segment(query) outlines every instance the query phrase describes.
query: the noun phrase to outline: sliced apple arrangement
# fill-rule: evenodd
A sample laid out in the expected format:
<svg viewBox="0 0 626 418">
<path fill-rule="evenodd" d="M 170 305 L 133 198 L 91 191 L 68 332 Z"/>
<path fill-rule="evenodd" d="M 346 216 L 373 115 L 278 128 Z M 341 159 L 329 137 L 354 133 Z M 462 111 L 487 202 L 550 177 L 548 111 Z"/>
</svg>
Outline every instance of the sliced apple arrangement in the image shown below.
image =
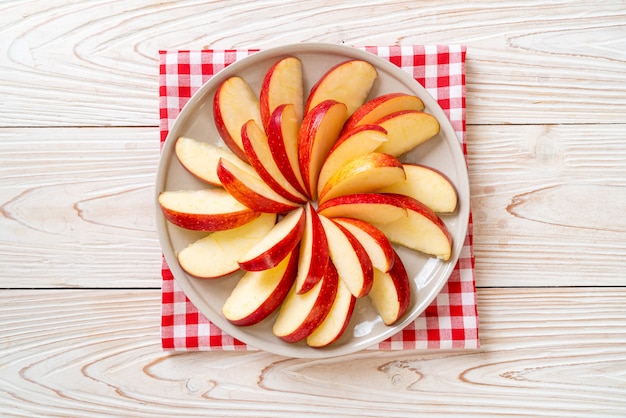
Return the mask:
<svg viewBox="0 0 626 418">
<path fill-rule="evenodd" d="M 162 191 L 158 200 L 166 220 L 179 227 L 208 234 L 177 253 L 182 270 L 197 278 L 214 279 L 242 272 L 221 313 L 234 325 L 247 326 L 259 323 L 277 311 L 272 332 L 286 342 L 305 341 L 310 347 L 324 347 L 336 341 L 347 329 L 358 299 L 367 297 L 385 325 L 395 324 L 410 306 L 411 286 L 403 262 L 393 245 L 399 245 L 445 261 L 451 257 L 452 237 L 438 213 L 455 212 L 458 200 L 455 187 L 445 175 L 431 167 L 400 161 L 404 154 L 439 133 L 439 121 L 425 110 L 420 98 L 406 93 L 389 93 L 367 100 L 378 76 L 374 66 L 363 60 L 348 60 L 328 69 L 305 97 L 302 62 L 295 56 L 279 59 L 266 73 L 258 96 L 242 77 L 231 76 L 216 89 L 213 105 L 214 122 L 226 148 L 187 137 L 178 137 L 174 151 L 183 168 L 207 185 L 203 190 Z"/>
</svg>

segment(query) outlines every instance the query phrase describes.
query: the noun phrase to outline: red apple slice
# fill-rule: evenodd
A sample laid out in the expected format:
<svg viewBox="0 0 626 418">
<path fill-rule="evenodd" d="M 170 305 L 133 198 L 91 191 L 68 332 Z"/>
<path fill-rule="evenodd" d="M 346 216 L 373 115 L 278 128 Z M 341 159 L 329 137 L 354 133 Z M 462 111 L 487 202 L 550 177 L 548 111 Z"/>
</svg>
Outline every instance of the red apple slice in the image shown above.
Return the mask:
<svg viewBox="0 0 626 418">
<path fill-rule="evenodd" d="M 328 242 L 330 259 L 335 266 L 340 278 L 346 285 L 352 294 L 357 298 L 365 296 L 369 293 L 373 280 L 373 266 L 368 254 L 364 248 L 360 243 L 348 230 L 337 224 L 328 218 L 320 215 L 320 219 L 324 228 Z"/>
<path fill-rule="evenodd" d="M 272 189 L 255 173 L 250 173 L 241 169 L 227 160 L 221 159 L 218 164 L 217 173 L 220 180 L 225 190 L 233 196 L 233 198 L 254 211 L 269 213 L 283 213 L 299 207 L 297 203 L 288 200 L 281 196 Z"/>
<path fill-rule="evenodd" d="M 268 143 L 268 139 L 262 128 L 255 121 L 250 120 L 242 127 L 242 144 L 247 157 L 251 165 L 264 182 L 273 190 L 281 196 L 290 201 L 300 203 L 304 203 L 307 199 L 290 184 L 282 173 L 275 161 Z"/>
<path fill-rule="evenodd" d="M 176 142 L 175 147 L 175 152 L 178 159 L 185 169 L 201 180 L 210 184 L 221 186 L 221 183 L 217 175 L 217 165 L 220 158 L 223 158 L 242 168 L 251 172 L 254 171 L 250 165 L 244 162 L 229 150 L 217 146 L 209 143 L 199 141 L 195 139 L 186 137 L 179 137 Z"/>
<path fill-rule="evenodd" d="M 337 294 L 328 314 L 324 320 L 306 339 L 307 345 L 317 348 L 327 346 L 341 337 L 347 328 L 353 314 L 356 303 L 356 299 L 349 290 L 343 281 L 340 280 L 338 285 Z"/>
<path fill-rule="evenodd" d="M 274 160 L 277 165 L 284 176 L 291 185 L 302 194 L 306 194 L 298 160 L 298 135 L 301 121 L 298 116 L 293 104 L 279 105 L 272 114 L 266 129 L 268 138 L 268 144 Z"/>
<path fill-rule="evenodd" d="M 284 259 L 299 243 L 305 228 L 305 221 L 306 217 L 304 208 L 300 207 L 290 212 L 275 225 L 272 230 L 244 255 L 238 260 L 239 266 L 243 269 L 249 271 L 255 271 L 266 270 L 274 267 Z"/>
<path fill-rule="evenodd" d="M 336 223 L 342 226 L 352 234 L 362 245 L 372 261 L 373 267 L 384 272 L 388 272 L 392 268 L 395 257 L 395 252 L 389 240 L 382 231 L 375 227 L 371 224 L 354 218 L 332 218 Z"/>
<path fill-rule="evenodd" d="M 388 141 L 382 144 L 376 151 L 389 154 L 399 156 L 411 150 L 420 144 L 432 138 L 439 133 L 440 127 L 438 120 L 430 114 L 419 111 L 410 110 L 406 110 L 391 114 L 383 118 L 375 123 L 384 128 L 387 132 Z"/>
<path fill-rule="evenodd" d="M 379 96 L 365 103 L 354 112 L 346 122 L 344 128 L 344 132 L 350 131 L 356 127 L 361 125 L 374 123 L 386 116 L 399 111 L 406 110 L 414 110 L 421 111 L 425 108 L 423 102 L 416 96 L 405 93 L 395 92 Z"/>
<path fill-rule="evenodd" d="M 341 217 L 346 217 L 360 219 L 366 222 L 376 222 L 380 223 L 385 222 L 389 223 L 397 220 L 407 218 L 407 211 L 402 201 L 388 194 L 372 193 L 361 193 L 357 194 L 340 196 L 326 201 L 318 207 L 318 213 L 330 218 Z"/>
<path fill-rule="evenodd" d="M 393 324 L 402 317 L 409 307 L 411 296 L 411 291 L 410 282 L 401 258 L 396 254 L 392 269 L 387 273 L 375 269 L 374 276 L 374 281 L 369 297 L 375 310 L 380 316 L 385 324 L 389 326 Z"/>
<path fill-rule="evenodd" d="M 260 112 L 264 127 L 267 127 L 272 114 L 277 107 L 281 105 L 289 104 L 293 105 L 297 115 L 298 121 L 302 120 L 304 103 L 302 64 L 298 58 L 290 56 L 281 59 L 274 64 L 267 72 L 262 83 L 260 91 Z"/>
<path fill-rule="evenodd" d="M 262 271 L 248 271 L 241 278 L 223 305 L 222 312 L 225 318 L 235 325 L 242 326 L 249 326 L 258 323 L 266 318 L 280 306 L 291 288 L 295 279 L 297 271 L 297 249 L 289 254 L 276 266 Z"/>
<path fill-rule="evenodd" d="M 387 140 L 386 135 L 386 131 L 381 127 L 377 125 L 363 125 L 348 132 L 340 137 L 329 152 L 321 168 L 318 179 L 318 190 L 322 190 L 331 176 L 340 168 L 355 158 L 369 153 L 375 151 L 381 144 Z"/>
<path fill-rule="evenodd" d="M 392 185 L 399 182 L 403 182 L 406 178 L 402 163 L 395 157 L 388 154 L 373 152 L 355 158 L 338 169 L 325 184 L 324 188 L 319 191 L 319 199 L 320 204 L 327 200 L 340 196 L 351 194 L 372 192 L 387 185 Z"/>
<path fill-rule="evenodd" d="M 200 278 L 219 278 L 237 271 L 239 267 L 237 260 L 244 254 L 272 229 L 276 220 L 276 214 L 261 214 L 258 218 L 242 226 L 228 230 L 215 232 L 189 245 L 178 253 L 178 260 L 182 269 L 191 275 Z"/>
<path fill-rule="evenodd" d="M 290 290 L 281 307 L 273 327 L 273 334 L 287 342 L 295 342 L 303 340 L 307 337 L 319 326 L 329 313 L 336 296 L 339 280 L 336 270 L 332 263 L 327 263 L 327 265 L 324 276 L 312 289 L 305 293 L 301 294 L 297 293 L 295 286 Z"/>
<path fill-rule="evenodd" d="M 299 294 L 308 292 L 323 276 L 326 270 L 326 265 L 329 261 L 329 250 L 326 235 L 320 219 L 312 205 L 308 203 L 305 208 L 306 219 L 305 220 L 305 228 L 300 243 L 300 249 L 298 269 L 298 274 L 295 285 L 296 291 Z"/>
<path fill-rule="evenodd" d="M 158 200 L 159 204 L 166 219 L 174 225 L 190 230 L 205 231 L 216 231 L 232 229 L 245 224 L 260 216 L 260 212 L 254 211 L 240 203 L 226 191 L 220 188 L 193 190 L 167 191 L 160 193 Z"/>
<path fill-rule="evenodd" d="M 362 60 L 349 60 L 335 65 L 326 72 L 312 88 L 309 94 L 305 108 L 305 115 L 320 103 L 326 100 L 333 100 L 343 103 L 347 106 L 348 117 L 365 102 L 378 75 L 377 71 L 374 66 L 367 62 Z"/>
<path fill-rule="evenodd" d="M 214 121 L 217 130 L 224 142 L 231 150 L 235 154 L 246 162 L 246 157 L 241 140 L 241 129 L 244 123 L 251 119 L 262 125 L 259 100 L 245 80 L 240 77 L 235 76 L 229 78 L 218 87 L 214 97 L 213 106 Z"/>
<path fill-rule="evenodd" d="M 346 119 L 346 105 L 336 101 L 328 100 L 322 102 L 314 108 L 309 111 L 304 118 L 299 133 L 299 151 L 298 155 L 300 171 L 302 175 L 305 191 L 312 200 L 316 200 L 317 196 L 317 185 L 319 173 L 328 153 L 339 137 L 339 134 Z"/>
<path fill-rule="evenodd" d="M 376 226 L 393 242 L 428 255 L 431 255 L 446 261 L 450 258 L 452 249 L 452 237 L 445 224 L 434 212 L 425 205 L 412 197 L 395 194 L 389 194 L 394 198 L 400 201 L 405 205 L 408 215 L 406 218 L 402 218 L 390 223 L 372 223 Z"/>
<path fill-rule="evenodd" d="M 404 170 L 406 174 L 406 180 L 381 188 L 378 192 L 404 194 L 422 202 L 436 213 L 450 213 L 455 211 L 457 204 L 458 198 L 456 189 L 448 177 L 439 171 L 433 168 L 416 164 L 404 164 Z"/>
</svg>

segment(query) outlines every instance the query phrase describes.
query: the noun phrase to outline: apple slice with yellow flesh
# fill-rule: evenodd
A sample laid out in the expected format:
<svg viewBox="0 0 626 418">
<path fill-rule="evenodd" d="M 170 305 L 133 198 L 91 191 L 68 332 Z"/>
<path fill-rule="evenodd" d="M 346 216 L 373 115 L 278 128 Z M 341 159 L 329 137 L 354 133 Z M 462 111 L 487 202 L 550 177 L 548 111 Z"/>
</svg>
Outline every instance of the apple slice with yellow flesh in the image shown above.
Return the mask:
<svg viewBox="0 0 626 418">
<path fill-rule="evenodd" d="M 378 75 L 377 71 L 373 65 L 363 60 L 349 60 L 337 64 L 330 68 L 318 81 L 312 88 L 309 94 L 305 108 L 305 115 L 320 103 L 326 100 L 334 100 L 346 104 L 347 108 L 348 116 L 363 104 L 368 96 Z"/>
<path fill-rule="evenodd" d="M 329 251 L 327 238 L 323 226 L 319 217 L 312 205 L 309 202 L 305 207 L 305 226 L 300 243 L 300 249 L 298 269 L 298 274 L 295 285 L 296 292 L 301 293 L 305 293 L 311 289 L 323 276 L 326 270 L 326 265 L 329 261 Z"/>
<path fill-rule="evenodd" d="M 299 146 L 298 155 L 300 171 L 302 175 L 304 186 L 308 196 L 313 200 L 317 200 L 317 186 L 319 173 L 328 153 L 337 140 L 347 116 L 345 104 L 332 100 L 327 100 L 320 103 L 306 114 L 300 128 L 298 142 Z"/>
<path fill-rule="evenodd" d="M 327 237 L 329 250 L 330 260 L 336 267 L 339 277 L 346 285 L 352 294 L 357 298 L 365 296 L 369 293 L 373 280 L 373 266 L 370 258 L 366 251 L 359 241 L 347 230 L 321 214 L 320 219 L 324 228 Z"/>
<path fill-rule="evenodd" d="M 407 211 L 404 203 L 400 200 L 389 194 L 373 193 L 359 193 L 356 194 L 340 196 L 326 201 L 318 206 L 318 213 L 330 218 L 341 217 L 346 217 L 359 219 L 367 222 L 388 223 L 407 218 Z"/>
<path fill-rule="evenodd" d="M 306 200 L 305 196 L 295 189 L 285 177 L 280 170 L 273 157 L 272 152 L 269 146 L 268 139 L 263 129 L 254 121 L 250 120 L 242 127 L 242 144 L 248 160 L 250 164 L 265 183 L 273 190 L 281 196 L 293 202 L 304 203 Z"/>
<path fill-rule="evenodd" d="M 306 217 L 304 208 L 300 207 L 289 213 L 277 222 L 270 232 L 237 261 L 242 269 L 249 271 L 255 271 L 266 270 L 274 267 L 284 259 L 299 243 L 305 228 L 305 221 Z"/>
<path fill-rule="evenodd" d="M 394 324 L 407 310 L 409 306 L 411 298 L 411 293 L 410 282 L 406 271 L 402 261 L 396 252 L 392 269 L 386 273 L 375 269 L 372 289 L 368 295 L 372 303 L 373 307 L 382 319 L 385 324 L 389 326 Z"/>
<path fill-rule="evenodd" d="M 324 320 L 327 316 L 334 302 L 339 283 L 339 278 L 336 269 L 332 263 L 327 263 L 323 278 L 319 280 L 315 286 L 306 293 L 299 294 L 293 286 L 284 301 L 280 309 L 272 330 L 275 335 L 287 342 L 298 342 L 308 337 Z"/>
<path fill-rule="evenodd" d="M 178 260 L 182 269 L 191 275 L 200 278 L 219 278 L 239 270 L 238 259 L 251 248 L 272 229 L 276 221 L 276 214 L 261 214 L 258 218 L 237 228 L 215 232 L 190 244 L 178 253 Z"/>
<path fill-rule="evenodd" d="M 258 323 L 266 318 L 275 311 L 282 303 L 292 286 L 297 272 L 297 249 L 290 253 L 278 264 L 270 269 L 259 271 L 249 271 L 245 272 L 224 303 L 222 310 L 224 317 L 234 324 L 240 326 L 249 326 Z"/>
<path fill-rule="evenodd" d="M 221 182 L 217 175 L 217 166 L 220 158 L 224 158 L 243 169 L 254 172 L 253 168 L 227 149 L 219 147 L 215 145 L 187 137 L 179 137 L 176 142 L 175 147 L 175 152 L 178 159 L 185 169 L 198 178 L 203 181 L 213 185 L 221 186 Z"/>
<path fill-rule="evenodd" d="M 237 76 L 233 76 L 224 81 L 218 88 L 214 96 L 213 107 L 214 120 L 216 128 L 225 143 L 233 153 L 244 161 L 247 159 L 243 147 L 241 140 L 241 130 L 243 125 L 249 120 L 254 120 L 260 125 L 262 125 L 259 101 L 252 89 L 243 78 Z"/>
<path fill-rule="evenodd" d="M 298 136 L 301 120 L 298 116 L 293 104 L 285 104 L 277 107 L 273 112 L 266 128 L 269 146 L 273 159 L 283 175 L 292 186 L 302 194 L 306 194 L 298 160 Z"/>
<path fill-rule="evenodd" d="M 422 111 L 424 107 L 423 101 L 416 96 L 410 94 L 398 92 L 394 92 L 378 96 L 366 102 L 354 112 L 346 122 L 344 128 L 344 132 L 349 131 L 360 125 L 377 123 L 376 122 L 386 116 L 399 111 L 408 110 L 413 110 Z"/>
<path fill-rule="evenodd" d="M 339 169 L 350 161 L 357 157 L 367 154 L 376 150 L 381 144 L 387 140 L 386 135 L 386 131 L 381 127 L 377 125 L 362 125 L 342 135 L 330 150 L 323 164 L 318 177 L 318 190 L 322 190 L 332 175 Z"/>
<path fill-rule="evenodd" d="M 422 143 L 434 137 L 439 133 L 440 127 L 438 120 L 432 115 L 424 112 L 412 110 L 405 110 L 388 115 L 375 123 L 384 128 L 387 132 L 388 141 L 382 144 L 376 151 L 389 154 L 399 156 L 411 150 Z"/>
<path fill-rule="evenodd" d="M 340 225 L 350 232 L 362 245 L 367 253 L 372 263 L 373 267 L 384 272 L 388 272 L 392 268 L 395 257 L 395 252 L 389 240 L 382 231 L 375 227 L 371 224 L 355 218 L 333 218 L 333 221 Z"/>
<path fill-rule="evenodd" d="M 284 213 L 300 206 L 296 203 L 288 200 L 281 196 L 272 189 L 255 173 L 251 173 L 244 170 L 224 159 L 220 159 L 217 170 L 218 176 L 225 190 L 232 195 L 234 199 L 249 208 L 257 212 L 272 213 Z"/>
<path fill-rule="evenodd" d="M 304 107 L 304 98 L 302 64 L 297 57 L 290 56 L 281 59 L 271 66 L 264 78 L 260 89 L 260 93 L 259 97 L 261 118 L 263 122 L 263 126 L 267 127 L 272 114 L 277 107 L 282 105 L 289 104 L 293 105 L 299 122 L 302 120 Z"/>
<path fill-rule="evenodd" d="M 339 280 L 337 292 L 333 303 L 325 319 L 306 339 L 307 345 L 317 348 L 327 346 L 341 337 L 347 328 L 353 314 L 356 303 L 356 299 L 349 290 L 343 281 Z"/>
<path fill-rule="evenodd" d="M 411 197 L 397 194 L 388 194 L 403 203 L 408 213 L 407 217 L 388 223 L 383 223 L 371 222 L 376 226 L 393 242 L 428 255 L 434 256 L 446 262 L 450 258 L 452 249 L 452 237 L 444 222 L 439 218 L 435 212 L 419 201 Z"/>
<path fill-rule="evenodd" d="M 382 187 L 392 185 L 398 182 L 403 182 L 406 178 L 402 163 L 395 157 L 388 154 L 373 152 L 355 158 L 341 167 L 333 174 L 319 193 L 319 199 L 320 204 L 327 200 L 343 195 L 372 192 Z"/>
<path fill-rule="evenodd" d="M 159 194 L 158 201 L 165 218 L 174 225 L 191 230 L 212 232 L 232 229 L 250 222 L 259 216 L 260 212 L 254 211 L 241 203 L 225 190 L 221 188 L 210 188 L 212 189 L 165 191 Z"/>
<path fill-rule="evenodd" d="M 403 166 L 406 174 L 406 180 L 381 188 L 378 192 L 403 194 L 412 197 L 421 202 L 437 213 L 449 213 L 454 212 L 457 206 L 458 197 L 456 188 L 447 176 L 434 168 L 422 165 L 405 163 Z"/>
</svg>

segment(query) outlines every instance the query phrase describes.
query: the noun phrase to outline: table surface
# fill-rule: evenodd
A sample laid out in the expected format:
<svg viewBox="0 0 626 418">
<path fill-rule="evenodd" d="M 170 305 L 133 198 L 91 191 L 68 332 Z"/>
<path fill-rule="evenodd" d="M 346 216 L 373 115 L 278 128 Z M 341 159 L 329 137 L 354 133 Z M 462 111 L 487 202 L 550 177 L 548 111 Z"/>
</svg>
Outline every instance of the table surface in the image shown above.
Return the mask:
<svg viewBox="0 0 626 418">
<path fill-rule="evenodd" d="M 419 415 L 626 416 L 626 106 L 626 5 L 625 1 L 557 2 L 511 1 L 495 2 L 339 1 L 293 2 L 273 0 L 156 2 L 148 0 L 104 1 L 10 1 L 0 3 L 0 370 L 0 416 L 298 416 L 413 417 Z M 326 360 L 290 359 L 262 352 L 166 353 L 160 348 L 160 250 L 155 231 L 154 185 L 158 156 L 158 49 L 263 48 L 298 42 L 324 42 L 351 45 L 467 44 L 467 139 L 475 237 L 476 273 L 481 344 L 480 350 L 367 352 Z"/>
</svg>

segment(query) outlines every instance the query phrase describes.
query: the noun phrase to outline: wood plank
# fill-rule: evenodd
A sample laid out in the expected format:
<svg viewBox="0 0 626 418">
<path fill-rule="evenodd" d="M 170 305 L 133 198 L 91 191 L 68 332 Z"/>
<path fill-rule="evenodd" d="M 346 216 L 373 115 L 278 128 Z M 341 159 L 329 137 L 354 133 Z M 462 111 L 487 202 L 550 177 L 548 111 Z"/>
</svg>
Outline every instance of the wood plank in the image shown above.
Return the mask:
<svg viewBox="0 0 626 418">
<path fill-rule="evenodd" d="M 6 128 L 0 130 L 0 215 L 0 288 L 61 287 L 160 287 L 160 249 L 155 230 L 154 181 L 158 163 L 158 133 L 156 128 Z M 474 220 L 477 282 L 479 286 L 606 286 L 625 285 L 626 233 L 623 212 L 625 205 L 626 151 L 623 146 L 624 125 L 539 126 L 509 125 L 468 127 L 468 145 L 471 189 Z"/>
<path fill-rule="evenodd" d="M 470 126 L 468 130 L 469 168 L 474 221 L 477 280 L 480 286 L 569 286 L 626 285 L 626 218 L 623 213 L 626 206 L 626 150 L 624 146 L 624 125 L 602 127 L 595 125 L 558 126 L 557 125 L 515 127 L 507 126 Z"/>
<path fill-rule="evenodd" d="M 159 154 L 159 138 L 156 128 L 82 128 L 57 128 L 53 129 L 0 129 L 0 246 L 0 287 L 160 287 L 160 248 L 155 234 L 154 213 L 155 209 L 154 186 Z"/>
<path fill-rule="evenodd" d="M 626 51 L 621 48 L 626 11 L 621 1 L 606 1 L 591 8 L 584 3 L 522 1 L 511 3 L 469 3 L 461 0 L 414 5 L 395 1 L 328 2 L 307 6 L 279 1 L 264 2 L 261 8 L 254 2 L 155 2 L 148 0 L 73 2 L 53 0 L 47 2 L 13 1 L 0 3 L 0 55 L 5 58 L 0 69 L 2 106 L 0 110 L 0 126 L 158 126 L 158 49 L 169 49 L 253 47 L 266 48 L 294 42 L 323 42 L 352 45 L 432 44 L 462 43 L 467 45 L 468 123 L 475 124 L 613 123 L 622 120 L 626 110 Z"/>
<path fill-rule="evenodd" d="M 290 359 L 261 352 L 164 353 L 159 346 L 159 290 L 0 290 L 0 298 L 11 303 L 0 304 L 0 416 L 26 415 L 213 416 L 291 417 L 296 416 L 414 417 L 417 412 L 431 416 L 533 415 L 538 416 L 620 416 L 626 414 L 626 290 L 622 288 L 552 289 L 480 289 L 479 296 L 482 346 L 481 350 L 385 352 L 367 351 L 335 359 L 317 360 Z"/>
</svg>

